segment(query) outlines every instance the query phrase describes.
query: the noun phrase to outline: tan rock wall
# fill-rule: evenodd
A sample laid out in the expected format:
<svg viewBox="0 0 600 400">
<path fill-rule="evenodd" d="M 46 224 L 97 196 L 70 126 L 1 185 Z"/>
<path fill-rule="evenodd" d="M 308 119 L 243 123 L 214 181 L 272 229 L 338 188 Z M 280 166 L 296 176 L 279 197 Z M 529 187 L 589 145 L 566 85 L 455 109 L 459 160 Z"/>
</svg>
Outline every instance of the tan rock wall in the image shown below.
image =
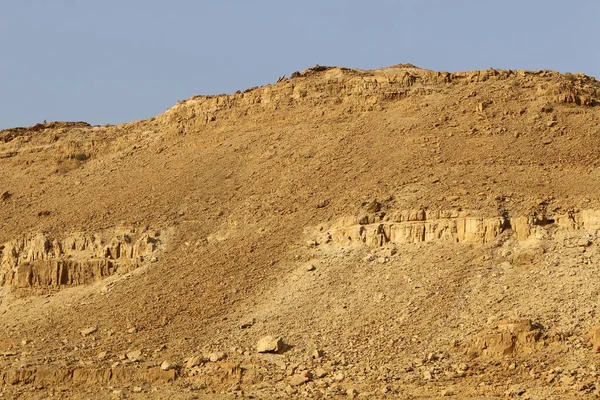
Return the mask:
<svg viewBox="0 0 600 400">
<path fill-rule="evenodd" d="M 492 241 L 505 231 L 509 229 L 518 240 L 526 240 L 532 237 L 541 237 L 550 230 L 565 231 L 580 230 L 595 233 L 600 229 L 600 210 L 585 210 L 562 214 L 540 221 L 532 216 L 522 216 L 511 218 L 498 216 L 494 217 L 472 217 L 468 212 L 447 210 L 436 211 L 422 210 L 404 210 L 391 212 L 383 217 L 376 213 L 343 217 L 331 228 L 331 237 L 334 242 L 341 245 L 356 243 L 364 243 L 370 247 L 378 247 L 390 243 L 401 244 L 438 241 L 473 244 L 483 244 Z"/>
<path fill-rule="evenodd" d="M 139 233 L 134 230 L 107 231 L 94 234 L 90 233 L 74 233 L 62 238 L 53 238 L 42 233 L 22 238 L 15 239 L 0 246 L 0 285 L 19 288 L 38 287 L 54 287 L 87 284 L 119 272 L 126 272 L 138 267 L 142 263 L 149 260 L 162 244 L 157 236 L 146 233 Z"/>
</svg>

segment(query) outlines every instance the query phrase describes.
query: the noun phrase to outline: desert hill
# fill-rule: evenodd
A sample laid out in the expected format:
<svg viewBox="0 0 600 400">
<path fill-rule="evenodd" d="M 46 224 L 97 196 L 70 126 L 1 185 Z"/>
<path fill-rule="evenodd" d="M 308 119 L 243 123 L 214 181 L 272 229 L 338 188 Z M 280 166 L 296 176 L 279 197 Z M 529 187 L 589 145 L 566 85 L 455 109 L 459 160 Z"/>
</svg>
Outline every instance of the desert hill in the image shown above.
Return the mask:
<svg viewBox="0 0 600 400">
<path fill-rule="evenodd" d="M 82 122 L 54 122 L 0 131 L 0 380 L 4 397 L 41 398 L 183 398 L 341 398 L 492 397 L 571 398 L 600 394 L 597 374 L 600 317 L 595 310 L 599 293 L 600 163 L 600 83 L 589 76 L 545 71 L 490 70 L 452 73 L 430 71 L 403 64 L 373 71 L 318 66 L 279 79 L 275 84 L 226 95 L 192 97 L 152 119 L 114 126 L 91 126 Z M 278 352 L 257 352 L 257 341 L 269 335 L 280 339 Z"/>
</svg>

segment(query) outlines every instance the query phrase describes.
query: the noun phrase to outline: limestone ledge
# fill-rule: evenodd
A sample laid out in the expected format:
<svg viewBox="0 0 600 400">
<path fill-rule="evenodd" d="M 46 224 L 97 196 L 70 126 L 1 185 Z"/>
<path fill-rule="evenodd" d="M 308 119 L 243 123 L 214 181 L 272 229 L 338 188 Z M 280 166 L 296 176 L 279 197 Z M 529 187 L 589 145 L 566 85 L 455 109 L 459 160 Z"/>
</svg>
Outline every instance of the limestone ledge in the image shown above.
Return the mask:
<svg viewBox="0 0 600 400">
<path fill-rule="evenodd" d="M 54 287 L 87 284 L 119 272 L 127 272 L 138 267 L 143 262 L 150 259 L 153 253 L 157 251 L 162 244 L 159 238 L 159 233 L 138 232 L 134 229 L 125 229 L 121 230 L 109 230 L 97 233 L 74 233 L 62 238 L 54 238 L 42 233 L 12 240 L 0 246 L 0 285 L 18 288 L 43 287 Z"/>
<path fill-rule="evenodd" d="M 383 216 L 375 213 L 341 218 L 330 230 L 331 240 L 340 245 L 346 245 L 363 242 L 370 247 L 378 247 L 391 243 L 400 244 L 439 241 L 473 244 L 484 244 L 492 241 L 505 231 L 511 231 L 519 241 L 534 237 L 543 238 L 550 229 L 562 231 L 571 231 L 582 230 L 594 233 L 600 229 L 600 210 L 584 210 L 576 212 L 568 212 L 558 215 L 541 217 L 533 215 L 511 218 L 507 216 L 481 217 L 470 216 L 468 211 L 443 210 L 439 211 L 421 210 L 406 210 L 387 213 Z"/>
<path fill-rule="evenodd" d="M 177 104 L 156 119 L 166 124 L 194 121 L 200 124 L 207 124 L 223 117 L 223 112 L 235 110 L 229 117 L 236 118 L 282 107 L 292 107 L 302 104 L 311 106 L 322 105 L 349 107 L 355 111 L 369 111 L 386 103 L 400 100 L 416 95 L 426 95 L 443 92 L 449 85 L 471 85 L 489 81 L 524 82 L 535 86 L 537 90 L 537 98 L 543 98 L 552 103 L 559 103 L 592 106 L 599 104 L 598 91 L 598 82 L 593 78 L 578 74 L 568 77 L 557 72 L 550 71 L 498 70 L 494 69 L 464 72 L 439 72 L 416 68 L 394 67 L 369 71 L 335 67 L 317 67 L 295 74 L 290 78 L 281 78 L 277 83 L 241 91 L 228 95 L 195 96 Z"/>
</svg>

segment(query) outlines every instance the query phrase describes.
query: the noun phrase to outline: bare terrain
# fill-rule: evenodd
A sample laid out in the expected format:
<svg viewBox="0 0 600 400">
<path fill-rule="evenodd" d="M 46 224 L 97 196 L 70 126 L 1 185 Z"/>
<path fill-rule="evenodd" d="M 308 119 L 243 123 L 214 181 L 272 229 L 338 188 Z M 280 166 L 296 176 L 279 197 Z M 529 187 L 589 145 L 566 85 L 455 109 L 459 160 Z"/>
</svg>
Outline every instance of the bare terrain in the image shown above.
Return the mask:
<svg viewBox="0 0 600 400">
<path fill-rule="evenodd" d="M 316 66 L 267 86 L 227 95 L 192 97 L 152 119 L 114 126 L 91 126 L 83 122 L 53 122 L 0 131 L 0 398 L 73 399 L 394 398 L 555 399 L 600 397 L 600 278 L 600 83 L 590 76 L 544 71 L 491 70 L 451 73 L 430 71 L 404 64 L 374 71 Z"/>
</svg>

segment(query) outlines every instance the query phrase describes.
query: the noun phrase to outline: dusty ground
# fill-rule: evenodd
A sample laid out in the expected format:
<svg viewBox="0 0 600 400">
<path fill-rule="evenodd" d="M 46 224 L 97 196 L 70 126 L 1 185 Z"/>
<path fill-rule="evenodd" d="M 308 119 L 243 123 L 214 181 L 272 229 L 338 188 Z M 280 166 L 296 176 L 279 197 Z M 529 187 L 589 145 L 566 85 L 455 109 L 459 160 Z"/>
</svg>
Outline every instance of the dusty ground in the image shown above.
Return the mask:
<svg viewBox="0 0 600 400">
<path fill-rule="evenodd" d="M 0 131 L 0 295 L 0 395 L 6 398 L 321 398 L 581 398 L 600 395 L 597 316 L 600 212 L 600 83 L 591 77 L 543 71 L 484 71 L 441 73 L 403 65 L 372 71 L 316 67 L 270 85 L 230 95 L 192 98 L 149 120 L 116 126 L 93 127 L 83 123 L 52 123 Z M 256 343 L 267 334 L 283 339 L 278 353 L 257 353 Z"/>
</svg>

